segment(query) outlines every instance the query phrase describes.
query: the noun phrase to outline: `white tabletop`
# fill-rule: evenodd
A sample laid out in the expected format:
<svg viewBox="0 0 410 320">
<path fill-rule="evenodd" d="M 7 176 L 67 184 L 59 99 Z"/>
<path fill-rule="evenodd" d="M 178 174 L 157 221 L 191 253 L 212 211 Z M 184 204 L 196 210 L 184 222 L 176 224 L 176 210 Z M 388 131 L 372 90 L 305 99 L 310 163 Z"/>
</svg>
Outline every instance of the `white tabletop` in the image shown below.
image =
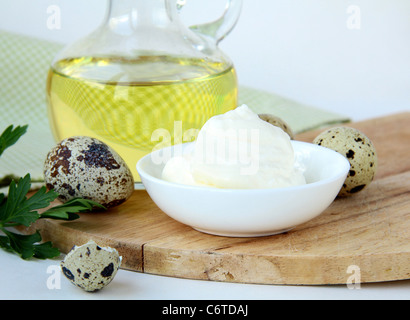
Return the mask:
<svg viewBox="0 0 410 320">
<path fill-rule="evenodd" d="M 94 293 L 88 293 L 73 285 L 64 277 L 59 269 L 60 259 L 46 260 L 34 260 L 24 261 L 16 255 L 0 250 L 0 299 L 51 299 L 55 300 L 76 299 L 118 299 L 125 300 L 129 299 L 144 300 L 251 300 L 312 299 L 329 300 L 392 299 L 408 299 L 410 295 L 410 280 L 372 284 L 363 284 L 351 290 L 347 285 L 329 286 L 284 286 L 243 284 L 190 280 L 151 275 L 128 271 L 120 269 L 112 282 L 102 290 Z"/>
<path fill-rule="evenodd" d="M 243 14 L 235 30 L 221 45 L 234 61 L 238 71 L 240 83 L 275 92 L 302 102 L 349 116 L 354 120 L 362 120 L 398 112 L 410 110 L 410 46 L 408 41 L 410 8 L 408 1 L 361 0 L 359 8 L 362 15 L 360 29 L 349 28 L 349 19 L 357 8 L 350 7 L 352 1 L 345 0 L 330 4 L 326 1 L 314 0 L 302 0 L 292 6 L 293 2 L 264 0 L 245 1 Z M 24 261 L 17 255 L 0 250 L 0 299 L 200 299 L 368 299 L 408 299 L 410 295 L 410 281 L 402 281 L 373 284 L 362 284 L 359 288 L 349 289 L 347 285 L 329 286 L 287 286 L 240 284 L 190 280 L 165 277 L 120 270 L 111 284 L 98 293 L 87 293 L 74 286 L 57 270 L 61 259 Z M 48 0 L 34 2 L 27 0 L 15 0 L 0 4 L 0 28 L 49 39 L 69 42 L 82 32 L 86 33 L 97 25 L 104 11 L 100 0 L 88 0 L 86 4 L 79 0 L 67 2 Z M 51 30 L 46 28 L 47 8 L 56 4 L 61 7 L 61 29 Z M 82 10 L 77 10 L 77 6 L 87 6 Z M 27 10 L 21 10 L 23 4 Z"/>
</svg>

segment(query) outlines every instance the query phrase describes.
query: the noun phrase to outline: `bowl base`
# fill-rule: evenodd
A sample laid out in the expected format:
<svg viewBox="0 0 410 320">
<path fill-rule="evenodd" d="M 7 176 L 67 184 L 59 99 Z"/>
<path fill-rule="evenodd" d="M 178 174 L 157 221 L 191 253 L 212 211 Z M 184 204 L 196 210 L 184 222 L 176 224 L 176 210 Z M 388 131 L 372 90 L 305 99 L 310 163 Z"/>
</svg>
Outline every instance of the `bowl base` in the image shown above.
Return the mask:
<svg viewBox="0 0 410 320">
<path fill-rule="evenodd" d="M 258 233 L 258 232 L 253 233 L 243 232 L 221 232 L 209 230 L 206 230 L 198 228 L 192 228 L 197 231 L 208 234 L 217 236 L 228 237 L 246 238 L 255 237 L 264 237 L 276 235 L 288 232 L 294 228 L 285 229 L 281 230 L 274 230 L 274 231 Z"/>
</svg>

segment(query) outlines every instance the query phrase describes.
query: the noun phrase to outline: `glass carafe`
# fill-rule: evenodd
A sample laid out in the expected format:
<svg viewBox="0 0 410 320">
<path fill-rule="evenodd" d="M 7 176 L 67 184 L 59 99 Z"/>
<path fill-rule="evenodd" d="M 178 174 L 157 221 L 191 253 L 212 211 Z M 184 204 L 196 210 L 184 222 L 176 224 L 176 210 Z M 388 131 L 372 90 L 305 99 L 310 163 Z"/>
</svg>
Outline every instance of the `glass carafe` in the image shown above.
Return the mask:
<svg viewBox="0 0 410 320">
<path fill-rule="evenodd" d="M 57 141 L 71 136 L 82 135 L 94 137 L 107 143 L 123 157 L 132 171 L 136 182 L 141 182 L 135 167 L 141 157 L 158 148 L 193 140 L 198 131 L 210 117 L 234 109 L 237 105 L 237 76 L 232 62 L 218 47 L 218 43 L 232 30 L 241 12 L 242 0 L 228 0 L 225 12 L 221 18 L 211 23 L 188 27 L 183 24 L 179 16 L 183 3 L 179 0 L 110 0 L 107 15 L 102 25 L 91 34 L 64 49 L 53 61 L 49 74 L 47 86 L 48 109 L 51 128 Z"/>
</svg>

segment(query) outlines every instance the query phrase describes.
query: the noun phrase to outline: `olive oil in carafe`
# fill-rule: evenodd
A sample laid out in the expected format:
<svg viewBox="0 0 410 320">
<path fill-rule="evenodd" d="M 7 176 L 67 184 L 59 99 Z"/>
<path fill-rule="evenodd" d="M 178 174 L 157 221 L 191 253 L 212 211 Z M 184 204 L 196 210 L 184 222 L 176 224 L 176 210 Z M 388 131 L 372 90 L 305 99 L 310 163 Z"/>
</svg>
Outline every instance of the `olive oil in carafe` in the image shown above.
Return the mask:
<svg viewBox="0 0 410 320">
<path fill-rule="evenodd" d="M 167 136 L 163 133 L 168 133 L 172 143 L 188 142 L 183 137 L 183 133 L 193 129 L 200 129 L 208 119 L 215 115 L 224 113 L 235 108 L 237 104 L 237 80 L 235 70 L 231 64 L 209 62 L 205 60 L 154 56 L 149 56 L 131 60 L 120 58 L 97 58 L 83 57 L 63 60 L 55 63 L 49 72 L 47 88 L 49 119 L 54 136 L 58 141 L 71 136 L 82 135 L 96 138 L 108 144 L 122 156 L 132 171 L 136 182 L 140 181 L 136 168 L 137 161 L 160 145 Z"/>
</svg>

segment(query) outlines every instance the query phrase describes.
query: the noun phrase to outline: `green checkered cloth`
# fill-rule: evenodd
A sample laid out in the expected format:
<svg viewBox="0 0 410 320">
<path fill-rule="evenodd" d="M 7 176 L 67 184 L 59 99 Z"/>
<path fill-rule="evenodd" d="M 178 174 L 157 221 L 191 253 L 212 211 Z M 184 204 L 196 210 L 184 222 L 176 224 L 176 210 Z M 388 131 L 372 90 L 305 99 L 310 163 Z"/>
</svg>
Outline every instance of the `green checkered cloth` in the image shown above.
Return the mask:
<svg viewBox="0 0 410 320">
<path fill-rule="evenodd" d="M 0 133 L 10 125 L 29 125 L 27 133 L 13 146 L 7 149 L 0 158 L 0 181 L 7 175 L 21 177 L 29 173 L 34 181 L 43 181 L 43 163 L 48 152 L 56 143 L 49 127 L 46 104 L 46 84 L 47 74 L 51 63 L 56 54 L 61 50 L 62 45 L 21 35 L 0 31 Z M 296 134 L 298 133 L 336 123 L 340 123 L 350 121 L 347 117 L 298 103 L 271 93 L 247 87 L 239 86 L 239 105 L 246 104 L 257 113 L 271 113 L 285 120 Z"/>
</svg>

